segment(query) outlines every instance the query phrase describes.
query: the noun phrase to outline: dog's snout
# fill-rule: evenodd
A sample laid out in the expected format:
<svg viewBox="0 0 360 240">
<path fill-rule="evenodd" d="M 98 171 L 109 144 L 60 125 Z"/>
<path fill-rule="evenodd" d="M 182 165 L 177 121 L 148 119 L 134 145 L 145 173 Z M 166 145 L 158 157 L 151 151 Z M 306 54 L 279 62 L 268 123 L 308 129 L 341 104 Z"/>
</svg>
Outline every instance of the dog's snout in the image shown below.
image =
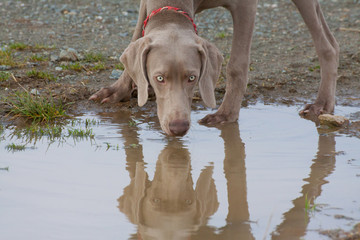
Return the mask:
<svg viewBox="0 0 360 240">
<path fill-rule="evenodd" d="M 169 129 L 171 133 L 175 136 L 181 136 L 185 135 L 188 130 L 189 130 L 190 126 L 190 125 L 189 121 L 185 120 L 174 120 L 169 123 Z"/>
</svg>

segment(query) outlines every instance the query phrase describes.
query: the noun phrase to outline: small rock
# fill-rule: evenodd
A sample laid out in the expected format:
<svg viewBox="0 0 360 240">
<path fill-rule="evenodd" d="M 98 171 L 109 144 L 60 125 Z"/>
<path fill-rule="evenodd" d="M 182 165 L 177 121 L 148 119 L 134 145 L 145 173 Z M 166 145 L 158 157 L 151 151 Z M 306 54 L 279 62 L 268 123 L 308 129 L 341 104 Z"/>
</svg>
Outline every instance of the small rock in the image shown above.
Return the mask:
<svg viewBox="0 0 360 240">
<path fill-rule="evenodd" d="M 26 63 L 28 67 L 35 67 L 41 65 L 39 63 L 35 62 L 28 62 Z"/>
<path fill-rule="evenodd" d="M 62 50 L 60 53 L 60 57 L 59 55 L 60 60 L 65 61 L 75 61 L 79 60 L 79 56 L 78 52 L 74 49 L 73 48 L 69 48 L 66 50 Z"/>
<path fill-rule="evenodd" d="M 33 89 L 29 92 L 32 94 L 37 96 L 40 95 L 39 91 L 37 89 Z"/>
<path fill-rule="evenodd" d="M 119 36 L 122 37 L 127 37 L 129 34 L 126 32 L 122 33 L 119 33 Z"/>
<path fill-rule="evenodd" d="M 58 71 L 62 71 L 62 67 L 55 67 L 55 70 Z"/>
<path fill-rule="evenodd" d="M 11 66 L 4 65 L 0 65 L 0 71 L 10 70 L 11 68 Z"/>
<path fill-rule="evenodd" d="M 100 22 L 104 19 L 103 18 L 102 16 L 96 16 L 95 19 L 95 21 L 98 21 Z"/>
<path fill-rule="evenodd" d="M 349 119 L 346 118 L 342 116 L 337 116 L 329 114 L 323 114 L 319 116 L 319 120 L 321 125 L 325 125 L 329 127 L 344 127 L 348 125 L 349 125 Z"/>
<path fill-rule="evenodd" d="M 120 77 L 123 72 L 123 71 L 115 69 L 115 70 L 112 71 L 110 76 L 108 77 L 111 79 L 116 79 L 116 80 Z"/>
<path fill-rule="evenodd" d="M 55 62 L 59 60 L 59 57 L 56 55 L 51 55 L 50 57 L 50 61 L 53 62 Z"/>
</svg>

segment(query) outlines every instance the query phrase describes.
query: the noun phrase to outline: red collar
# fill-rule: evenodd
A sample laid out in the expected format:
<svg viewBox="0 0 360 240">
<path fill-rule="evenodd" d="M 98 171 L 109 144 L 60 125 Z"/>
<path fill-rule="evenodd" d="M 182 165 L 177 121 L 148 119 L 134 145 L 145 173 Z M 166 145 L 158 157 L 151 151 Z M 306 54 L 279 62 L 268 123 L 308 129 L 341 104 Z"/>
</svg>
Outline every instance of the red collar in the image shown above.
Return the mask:
<svg viewBox="0 0 360 240">
<path fill-rule="evenodd" d="M 197 28 L 193 20 L 188 13 L 184 11 L 179 8 L 169 6 L 165 6 L 165 7 L 160 8 L 153 11 L 152 11 L 150 15 L 148 15 L 143 24 L 143 28 L 142 35 L 143 37 L 145 33 L 145 29 L 151 17 L 152 17 L 160 12 L 164 10 L 172 10 L 182 14 L 183 15 L 188 19 L 190 20 L 193 25 L 196 35 L 197 33 Z"/>
</svg>

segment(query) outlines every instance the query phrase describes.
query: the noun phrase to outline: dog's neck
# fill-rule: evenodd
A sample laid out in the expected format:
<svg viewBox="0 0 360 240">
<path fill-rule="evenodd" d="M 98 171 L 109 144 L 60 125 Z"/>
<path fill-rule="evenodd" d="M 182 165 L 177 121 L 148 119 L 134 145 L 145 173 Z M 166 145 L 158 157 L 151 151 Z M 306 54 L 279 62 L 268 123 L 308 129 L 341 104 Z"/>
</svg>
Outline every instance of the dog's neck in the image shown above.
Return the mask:
<svg viewBox="0 0 360 240">
<path fill-rule="evenodd" d="M 191 30 L 195 33 L 197 33 L 196 25 L 193 23 L 191 15 L 187 16 L 183 13 L 171 10 L 165 10 L 157 13 L 149 19 L 146 23 L 146 27 L 144 31 L 143 32 L 145 35 L 156 30 L 162 30 L 170 28 L 173 29 L 180 31 L 185 30 Z M 181 11 L 183 11 L 182 8 Z"/>
<path fill-rule="evenodd" d="M 183 10 L 182 9 L 170 6 L 167 6 L 160 8 L 153 11 L 147 17 L 143 23 L 143 27 L 142 36 L 144 36 L 146 27 L 151 20 L 152 19 L 157 15 L 163 12 L 171 11 L 176 13 L 180 14 L 186 18 L 192 23 L 195 32 L 197 35 L 197 28 L 195 23 L 194 22 L 192 17 L 188 13 Z M 164 20 L 165 25 L 167 23 L 173 23 L 173 21 L 166 21 L 166 19 Z M 175 28 L 177 28 L 176 25 Z"/>
<path fill-rule="evenodd" d="M 147 1 L 147 15 L 151 14 L 151 12 L 157 9 L 161 8 L 165 6 L 170 6 L 179 8 L 188 13 L 193 18 L 195 14 L 194 9 L 194 0 L 183 0 L 179 1 L 169 0 L 160 0 L 162 1 L 157 0 L 153 0 L 151 1 Z"/>
</svg>

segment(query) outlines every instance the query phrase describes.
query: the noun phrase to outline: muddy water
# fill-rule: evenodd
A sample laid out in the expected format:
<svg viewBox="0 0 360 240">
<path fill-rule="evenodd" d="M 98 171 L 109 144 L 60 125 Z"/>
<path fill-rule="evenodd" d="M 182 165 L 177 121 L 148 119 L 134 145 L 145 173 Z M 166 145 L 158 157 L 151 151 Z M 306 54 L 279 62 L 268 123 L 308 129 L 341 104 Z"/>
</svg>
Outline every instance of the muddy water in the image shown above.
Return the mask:
<svg viewBox="0 0 360 240">
<path fill-rule="evenodd" d="M 240 122 L 216 128 L 209 128 L 199 125 L 195 122 L 206 114 L 207 110 L 196 110 L 192 116 L 192 127 L 188 135 L 182 138 L 169 138 L 162 134 L 156 120 L 156 116 L 149 112 L 142 112 L 132 115 L 121 113 L 88 114 L 80 117 L 78 122 L 65 126 L 61 135 L 52 139 L 45 137 L 32 138 L 28 136 L 17 137 L 13 129 L 6 129 L 0 139 L 0 239 L 180 239 L 326 239 L 318 230 L 341 228 L 347 230 L 360 220 L 360 139 L 333 132 L 317 129 L 313 123 L 298 117 L 296 107 L 256 105 L 241 109 Z M 94 137 L 68 137 L 67 129 L 92 129 Z M 356 108 L 338 107 L 336 113 L 347 116 L 360 111 Z M 11 143 L 27 145 L 24 151 L 12 151 L 5 148 Z M 95 120 L 86 125 L 85 118 Z"/>
</svg>

